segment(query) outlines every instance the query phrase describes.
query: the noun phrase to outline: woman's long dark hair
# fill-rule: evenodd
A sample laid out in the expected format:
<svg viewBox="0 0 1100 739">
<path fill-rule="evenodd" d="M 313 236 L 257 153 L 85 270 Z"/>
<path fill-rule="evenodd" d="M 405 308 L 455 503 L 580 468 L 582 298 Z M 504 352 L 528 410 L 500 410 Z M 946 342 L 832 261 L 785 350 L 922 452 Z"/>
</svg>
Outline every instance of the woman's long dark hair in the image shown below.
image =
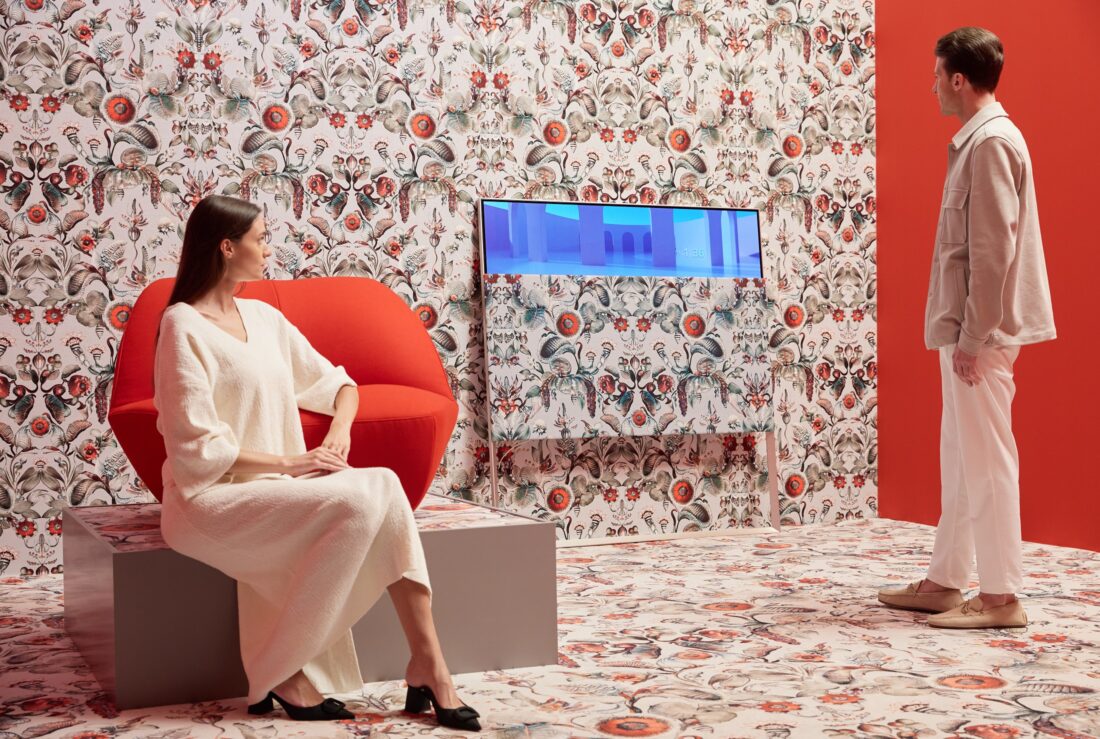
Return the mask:
<svg viewBox="0 0 1100 739">
<path fill-rule="evenodd" d="M 204 198 L 197 204 L 189 217 L 186 225 L 175 284 L 168 302 L 169 306 L 179 302 L 191 303 L 211 290 L 223 277 L 227 268 L 224 256 L 219 248 L 223 239 L 236 240 L 247 233 L 262 211 L 258 206 L 248 201 L 226 196 L 211 195 Z"/>
</svg>

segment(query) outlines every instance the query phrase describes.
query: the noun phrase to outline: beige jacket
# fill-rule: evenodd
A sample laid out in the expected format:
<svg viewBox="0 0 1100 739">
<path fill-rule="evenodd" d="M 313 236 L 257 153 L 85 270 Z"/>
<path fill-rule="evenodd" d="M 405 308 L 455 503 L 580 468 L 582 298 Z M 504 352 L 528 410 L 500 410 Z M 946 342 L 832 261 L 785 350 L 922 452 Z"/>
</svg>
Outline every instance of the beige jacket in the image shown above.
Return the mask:
<svg viewBox="0 0 1100 739">
<path fill-rule="evenodd" d="M 933 258 L 925 324 L 925 342 L 929 350 L 957 343 L 960 349 L 976 356 L 985 345 L 1024 345 L 1054 339 L 1056 335 L 1039 224 L 1031 162 L 1024 139 L 998 102 L 981 109 L 954 137 L 948 149 L 948 167 Z"/>
</svg>

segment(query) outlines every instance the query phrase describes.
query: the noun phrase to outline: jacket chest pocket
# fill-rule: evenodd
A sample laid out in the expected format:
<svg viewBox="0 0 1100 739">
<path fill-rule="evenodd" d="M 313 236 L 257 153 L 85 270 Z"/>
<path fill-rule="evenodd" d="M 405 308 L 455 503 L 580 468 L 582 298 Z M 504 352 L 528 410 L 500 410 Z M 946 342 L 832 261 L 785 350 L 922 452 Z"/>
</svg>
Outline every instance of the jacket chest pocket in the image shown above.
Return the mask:
<svg viewBox="0 0 1100 739">
<path fill-rule="evenodd" d="M 967 202 L 969 191 L 965 189 L 947 189 L 945 193 L 941 209 L 940 222 L 940 242 L 947 244 L 962 244 L 967 243 L 967 226 L 968 216 Z"/>
</svg>

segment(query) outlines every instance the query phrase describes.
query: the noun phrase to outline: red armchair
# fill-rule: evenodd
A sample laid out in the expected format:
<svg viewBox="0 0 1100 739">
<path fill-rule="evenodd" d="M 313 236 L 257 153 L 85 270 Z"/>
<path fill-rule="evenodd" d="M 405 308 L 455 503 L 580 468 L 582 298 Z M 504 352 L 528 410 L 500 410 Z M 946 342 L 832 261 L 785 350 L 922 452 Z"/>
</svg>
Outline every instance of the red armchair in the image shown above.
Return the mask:
<svg viewBox="0 0 1100 739">
<path fill-rule="evenodd" d="M 352 445 L 348 463 L 355 467 L 385 466 L 397 473 L 414 510 L 426 494 L 453 431 L 458 410 L 439 356 L 421 321 L 399 297 L 380 283 L 366 278 L 336 277 L 247 283 L 239 297 L 263 300 L 281 310 L 323 355 L 344 368 L 359 386 L 359 408 L 351 433 Z M 156 425 L 157 413 L 153 404 L 153 362 L 157 329 L 175 280 L 168 278 L 150 283 L 134 305 L 117 356 L 108 421 L 136 472 L 159 500 L 162 495 L 161 467 L 167 455 Z M 331 421 L 330 417 L 302 410 L 301 417 L 307 448 L 320 445 Z"/>
</svg>

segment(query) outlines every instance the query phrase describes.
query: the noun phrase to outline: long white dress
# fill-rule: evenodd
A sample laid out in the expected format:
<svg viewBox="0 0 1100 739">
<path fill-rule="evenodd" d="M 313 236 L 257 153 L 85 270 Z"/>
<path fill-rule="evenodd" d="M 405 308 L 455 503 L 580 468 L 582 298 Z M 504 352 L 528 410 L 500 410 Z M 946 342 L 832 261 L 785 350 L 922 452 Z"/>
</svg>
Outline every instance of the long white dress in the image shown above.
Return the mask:
<svg viewBox="0 0 1100 739">
<path fill-rule="evenodd" d="M 344 385 L 355 385 L 346 372 L 319 354 L 281 312 L 260 300 L 235 300 L 246 329 L 246 342 L 234 337 L 183 302 L 168 307 L 162 318 L 154 367 L 157 426 L 166 443 L 162 524 L 163 539 L 175 550 L 218 569 L 237 580 L 241 655 L 249 683 L 249 704 L 262 700 L 271 689 L 301 668 L 322 694 L 360 690 L 362 682 L 350 629 L 392 583 L 404 577 L 430 587 L 423 551 L 410 507 L 397 475 L 387 468 L 352 469 L 304 479 L 280 474 L 233 475 L 227 472 L 242 450 L 294 456 L 306 452 L 298 408 L 334 415 L 335 394 Z"/>
</svg>

